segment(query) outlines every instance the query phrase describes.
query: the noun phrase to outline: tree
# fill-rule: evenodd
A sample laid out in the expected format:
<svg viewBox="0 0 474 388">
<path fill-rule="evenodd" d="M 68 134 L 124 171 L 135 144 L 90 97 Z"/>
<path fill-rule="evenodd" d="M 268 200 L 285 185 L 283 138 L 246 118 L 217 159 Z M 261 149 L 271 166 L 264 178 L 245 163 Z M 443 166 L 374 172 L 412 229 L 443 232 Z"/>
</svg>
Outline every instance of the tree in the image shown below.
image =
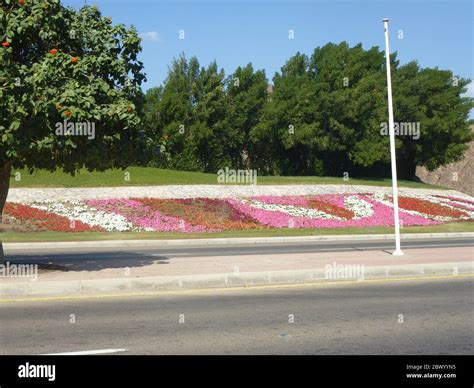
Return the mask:
<svg viewBox="0 0 474 388">
<path fill-rule="evenodd" d="M 229 140 L 229 124 L 226 118 L 228 111 L 228 104 L 226 96 L 223 70 L 219 70 L 215 61 L 206 68 L 200 66 L 198 61 L 194 56 L 188 60 L 182 55 L 173 61 L 170 67 L 164 84 L 160 90 L 149 90 L 145 98 L 146 126 L 152 131 L 156 147 L 160 149 L 160 156 L 154 158 L 154 165 L 181 170 L 193 170 L 209 172 L 214 172 L 223 166 L 229 165 L 230 159 L 226 152 L 225 146 Z"/>
<path fill-rule="evenodd" d="M 195 108 L 197 103 L 196 90 L 200 69 L 199 63 L 194 56 L 188 61 L 183 54 L 179 58 L 174 59 L 168 70 L 167 78 L 162 86 L 148 90 L 145 96 L 144 112 L 145 116 L 144 124 L 152 139 L 155 152 L 151 162 L 154 166 L 183 170 L 199 170 L 192 142 L 188 142 L 192 124 L 196 123 Z"/>
<path fill-rule="evenodd" d="M 123 168 L 129 165 L 137 153 L 136 146 L 141 143 L 138 128 L 139 121 L 134 102 L 139 101 L 140 90 L 139 86 L 144 79 L 143 64 L 136 58 L 141 49 L 139 36 L 134 28 L 126 28 L 123 24 L 113 25 L 110 17 L 104 17 L 96 7 L 86 6 L 77 11 L 62 5 L 59 0 L 4 0 L 0 8 L 0 214 L 3 209 L 8 192 L 9 180 L 12 168 L 26 168 L 31 172 L 36 169 L 61 170 L 73 174 L 79 169 L 100 170 L 115 167 Z M 58 124 L 95 123 L 95 136 L 74 136 L 58 132 Z"/>
<path fill-rule="evenodd" d="M 181 159 L 176 160 L 173 156 L 182 152 L 180 145 L 179 136 L 174 137 L 177 133 L 180 125 L 184 126 L 188 115 L 191 109 L 191 104 L 189 96 L 190 90 L 189 84 L 187 78 L 187 62 L 180 60 L 179 62 L 175 60 L 172 64 L 173 71 L 169 68 L 167 80 L 164 85 L 156 88 L 152 88 L 147 91 L 145 95 L 144 114 L 144 125 L 146 130 L 150 135 L 153 140 L 153 146 L 154 150 L 151 165 L 158 167 L 163 167 L 179 169 L 175 163 L 181 163 L 186 164 L 185 160 Z M 170 133 L 174 138 L 170 139 Z"/>
<path fill-rule="evenodd" d="M 341 175 L 346 171 L 352 176 L 390 176 L 389 138 L 381 129 L 387 118 L 386 82 L 384 53 L 375 47 L 365 51 L 360 43 L 352 48 L 345 42 L 336 45 L 332 43 L 316 48 L 310 59 L 299 53 L 290 59 L 274 77 L 274 90 L 266 107 L 260 123 L 252 132 L 253 138 L 262 156 L 261 170 L 268 173 L 288 175 Z M 452 72 L 435 69 L 421 69 L 414 61 L 401 67 L 394 53 L 391 58 L 393 78 L 395 123 L 420 126 L 420 136 L 401 134 L 396 137 L 396 144 L 400 178 L 413 179 L 417 164 L 433 169 L 441 165 L 459 160 L 472 137 L 469 127 L 468 115 L 473 106 L 473 99 L 461 96 L 470 80 L 454 77 Z"/>
<path fill-rule="evenodd" d="M 262 112 L 268 97 L 268 81 L 263 70 L 254 71 L 252 64 L 249 63 L 246 67 L 238 67 L 232 75 L 228 77 L 227 82 L 226 94 L 228 102 L 228 110 L 226 116 L 226 127 L 229 128 L 228 137 L 224 145 L 225 153 L 230 157 L 231 165 L 235 168 L 258 166 L 262 156 L 257 148 L 253 147 L 254 143 L 251 140 L 251 133 L 261 120 Z"/>
<path fill-rule="evenodd" d="M 284 175 L 307 175 L 317 173 L 322 173 L 319 156 L 319 152 L 327 147 L 327 140 L 321 130 L 315 106 L 316 92 L 313 75 L 309 71 L 309 62 L 306 55 L 297 53 L 281 68 L 281 74 L 276 73 L 273 79 L 274 86 L 268 102 L 264 108 L 261 121 L 251 133 L 254 144 L 254 149 L 258 151 L 260 161 L 256 163 L 262 173 Z"/>
<path fill-rule="evenodd" d="M 458 161 L 463 157 L 469 141 L 474 140 L 469 125 L 469 114 L 474 105 L 474 100 L 469 97 L 461 97 L 470 81 L 453 75 L 452 71 L 435 68 L 420 68 L 415 60 L 398 68 L 393 81 L 394 85 L 394 114 L 397 122 L 419 123 L 419 139 L 405 136 L 401 136 L 397 139 L 401 144 L 397 155 L 402 177 L 412 179 L 415 175 L 416 166 L 424 166 L 429 170 L 433 170 L 442 165 Z"/>
<path fill-rule="evenodd" d="M 343 171 L 351 171 L 355 175 L 390 175 L 388 136 L 381 133 L 381 127 L 387 120 L 386 75 L 384 55 L 376 46 L 365 51 L 360 43 L 351 48 L 344 42 L 338 45 L 329 44 L 315 50 L 312 59 L 312 70 L 315 74 L 318 93 L 316 97 L 321 125 L 326 128 L 332 144 L 337 144 L 341 152 L 334 150 L 324 159 L 328 162 L 336 160 L 324 169 L 328 175 L 338 175 Z M 461 96 L 470 80 L 454 77 L 453 72 L 436 69 L 421 69 L 414 61 L 400 67 L 395 53 L 391 57 L 391 67 L 393 75 L 394 105 L 395 122 L 400 126 L 419 126 L 420 130 L 419 136 L 413 131 L 411 135 L 402 133 L 396 136 L 397 161 L 400 178 L 414 179 L 417 164 L 431 169 L 458 160 L 462 157 L 468 142 L 472 139 L 468 118 L 470 109 L 474 106 L 471 98 Z"/>
<path fill-rule="evenodd" d="M 387 109 L 384 103 L 385 80 L 384 75 L 384 55 L 375 47 L 367 51 L 363 49 L 361 43 L 351 48 L 345 41 L 337 45 L 330 43 L 320 48 L 316 48 L 310 60 L 310 71 L 314 75 L 316 92 L 315 101 L 319 124 L 327 140 L 327 147 L 321 153 L 325 175 L 341 176 L 346 171 L 352 176 L 373 166 L 388 163 L 390 159 L 388 154 L 389 138 L 380 136 L 380 124 L 386 116 Z M 391 61 L 396 61 L 394 56 Z"/>
<path fill-rule="evenodd" d="M 226 118 L 228 112 L 228 108 L 224 81 L 225 77 L 223 69 L 219 70 L 216 62 L 214 61 L 206 68 L 202 68 L 196 80 L 195 91 L 194 95 L 195 101 L 194 115 L 195 120 L 191 126 L 190 134 L 187 137 L 187 141 L 191 143 L 200 170 L 206 172 L 216 172 L 221 168 L 231 165 L 231 156 L 227 154 L 225 145 L 228 144 L 231 139 L 232 128 Z"/>
</svg>

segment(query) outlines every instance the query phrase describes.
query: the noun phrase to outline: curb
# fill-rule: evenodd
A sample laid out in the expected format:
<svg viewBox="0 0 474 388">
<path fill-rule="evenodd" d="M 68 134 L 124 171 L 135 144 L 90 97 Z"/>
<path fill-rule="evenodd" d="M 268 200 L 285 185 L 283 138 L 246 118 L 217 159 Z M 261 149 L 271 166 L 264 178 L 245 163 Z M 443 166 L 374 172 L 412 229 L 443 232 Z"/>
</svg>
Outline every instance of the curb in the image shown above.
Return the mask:
<svg viewBox="0 0 474 388">
<path fill-rule="evenodd" d="M 468 275 L 474 274 L 474 262 L 452 262 L 454 263 L 401 265 L 391 266 L 375 266 L 364 268 L 363 279 L 359 279 L 355 276 L 326 276 L 326 268 L 307 270 L 277 271 L 252 272 L 239 274 L 231 273 L 211 274 L 180 276 L 160 276 L 136 278 L 130 277 L 103 279 L 88 279 L 64 281 L 30 281 L 0 284 L 0 298 L 4 301 L 12 301 L 16 299 L 42 297 L 93 296 L 137 292 L 189 290 L 218 288 L 315 283 L 325 283 L 337 281 L 347 281 L 375 279 L 395 279 L 409 276 L 422 278 L 427 276 Z"/>
<path fill-rule="evenodd" d="M 180 239 L 158 240 L 110 240 L 88 241 L 50 242 L 3 243 L 4 251 L 25 250 L 54 249 L 85 248 L 109 248 L 132 247 L 145 248 L 143 247 L 184 246 L 204 246 L 238 244 L 246 245 L 264 243 L 287 243 L 310 242 L 353 241 L 367 240 L 378 241 L 394 240 L 394 234 L 373 234 L 369 235 L 328 235 L 306 236 L 274 237 L 213 238 L 205 239 Z M 474 238 L 474 232 L 457 232 L 453 233 L 424 233 L 402 234 L 401 240 L 427 239 Z"/>
</svg>

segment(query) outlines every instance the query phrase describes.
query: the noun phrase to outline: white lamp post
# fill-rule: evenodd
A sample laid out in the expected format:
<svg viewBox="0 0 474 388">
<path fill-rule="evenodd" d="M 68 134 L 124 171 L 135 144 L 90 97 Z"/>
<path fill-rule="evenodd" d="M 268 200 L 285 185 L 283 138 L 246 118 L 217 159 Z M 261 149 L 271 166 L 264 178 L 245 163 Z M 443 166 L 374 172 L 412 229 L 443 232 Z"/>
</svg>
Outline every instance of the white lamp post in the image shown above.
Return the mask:
<svg viewBox="0 0 474 388">
<path fill-rule="evenodd" d="M 397 175 L 396 165 L 395 142 L 393 114 L 391 81 L 390 60 L 389 39 L 388 24 L 389 18 L 385 18 L 383 19 L 385 34 L 385 39 L 386 49 L 385 54 L 386 58 L 387 80 L 388 103 L 389 125 L 390 146 L 392 179 L 393 195 L 394 220 L 396 248 L 392 255 L 399 256 L 404 255 L 401 250 L 400 239 L 399 210 L 398 207 L 398 198 Z"/>
</svg>

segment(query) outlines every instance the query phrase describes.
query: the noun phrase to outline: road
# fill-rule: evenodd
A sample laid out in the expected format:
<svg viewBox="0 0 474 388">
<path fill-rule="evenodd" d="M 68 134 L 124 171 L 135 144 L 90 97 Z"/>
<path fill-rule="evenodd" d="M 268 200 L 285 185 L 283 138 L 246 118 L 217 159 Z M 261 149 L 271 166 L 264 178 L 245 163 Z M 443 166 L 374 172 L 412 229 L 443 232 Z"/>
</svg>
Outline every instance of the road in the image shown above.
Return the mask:
<svg viewBox="0 0 474 388">
<path fill-rule="evenodd" d="M 73 299 L 62 299 L 37 302 L 13 302 L 0 304 L 0 354 L 43 354 L 100 350 L 120 354 L 474 354 L 474 277 L 459 277 L 450 279 L 370 281 L 354 284 L 347 284 L 252 288 L 244 290 L 210 290 L 158 294 L 150 296 Z"/>
<path fill-rule="evenodd" d="M 158 254 L 164 258 L 173 258 L 223 256 L 256 255 L 270 255 L 292 253 L 334 252 L 355 251 L 394 250 L 394 243 L 390 241 L 368 241 L 344 241 L 300 243 L 261 243 L 253 245 L 236 244 L 201 246 L 188 246 L 149 247 L 145 248 L 129 247 L 55 249 L 51 248 L 42 249 L 6 251 L 7 259 L 17 262 L 26 261 L 33 259 L 50 262 L 56 260 L 67 261 L 90 260 L 92 252 L 95 260 L 120 258 L 125 259 L 144 254 Z M 450 240 L 436 239 L 419 239 L 402 241 L 403 250 L 422 248 L 446 248 L 448 253 L 450 247 L 474 247 L 474 239 L 455 238 Z"/>
</svg>

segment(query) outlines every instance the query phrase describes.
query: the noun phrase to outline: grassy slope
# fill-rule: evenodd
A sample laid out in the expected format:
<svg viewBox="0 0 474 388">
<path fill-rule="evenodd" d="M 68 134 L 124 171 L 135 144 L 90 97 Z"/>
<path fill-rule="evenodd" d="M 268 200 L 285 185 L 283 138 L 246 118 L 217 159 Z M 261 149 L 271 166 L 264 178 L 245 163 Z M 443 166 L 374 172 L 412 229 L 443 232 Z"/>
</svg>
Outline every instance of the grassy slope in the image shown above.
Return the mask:
<svg viewBox="0 0 474 388">
<path fill-rule="evenodd" d="M 11 187 L 86 187 L 121 186 L 160 185 L 201 184 L 217 184 L 217 175 L 197 172 L 191 172 L 177 171 L 153 168 L 131 167 L 124 171 L 120 170 L 108 170 L 104 172 L 88 172 L 84 169 L 74 177 L 59 171 L 53 172 L 39 171 L 31 175 L 25 170 L 15 171 L 11 180 Z M 257 179 L 257 184 L 291 184 L 295 185 L 302 184 L 337 184 L 360 185 L 391 186 L 391 179 L 352 179 L 345 181 L 340 177 L 282 177 L 262 176 Z M 439 187 L 416 182 L 404 181 L 399 181 L 400 187 L 425 188 L 441 188 Z M 125 172 L 129 173 L 130 181 L 125 180 Z M 15 175 L 19 171 L 21 179 L 17 181 Z"/>
<path fill-rule="evenodd" d="M 118 240 L 117 239 L 129 240 L 132 239 L 178 239 L 209 238 L 252 237 L 302 236 L 319 235 L 339 235 L 362 234 L 393 234 L 393 228 L 389 227 L 371 227 L 369 228 L 313 229 L 269 229 L 249 230 L 227 231 L 215 233 L 184 233 L 162 232 L 130 232 L 100 233 L 94 232 L 72 233 L 47 232 L 25 233 L 18 233 L 10 232 L 0 233 L 1 242 L 66 241 Z M 430 226 L 412 226 L 402 228 L 401 233 L 435 233 L 458 232 L 474 232 L 474 222 L 452 223 Z"/>
</svg>

